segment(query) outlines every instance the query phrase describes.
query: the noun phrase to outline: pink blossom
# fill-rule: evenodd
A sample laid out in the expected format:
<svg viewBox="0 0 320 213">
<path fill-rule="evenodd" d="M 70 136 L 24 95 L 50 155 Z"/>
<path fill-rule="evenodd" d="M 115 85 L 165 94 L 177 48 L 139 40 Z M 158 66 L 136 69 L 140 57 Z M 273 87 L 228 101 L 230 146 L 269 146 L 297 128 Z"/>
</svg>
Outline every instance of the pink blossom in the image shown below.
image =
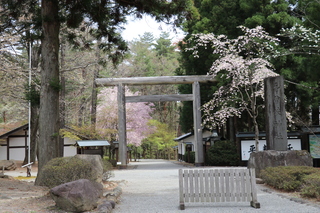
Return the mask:
<svg viewBox="0 0 320 213">
<path fill-rule="evenodd" d="M 113 141 L 118 139 L 118 113 L 117 92 L 117 88 L 112 88 L 108 87 L 101 90 L 98 96 L 99 101 L 97 109 L 97 129 L 99 129 L 101 133 L 106 135 L 107 139 Z M 127 140 L 128 144 L 133 144 L 139 146 L 142 140 L 148 136 L 149 134 L 153 133 L 153 128 L 147 125 L 148 121 L 153 118 L 149 115 L 152 111 L 152 104 L 139 102 L 140 103 L 127 103 L 126 106 L 127 135 Z M 133 93 L 128 89 L 125 90 L 126 96 L 138 95 L 138 93 Z"/>
</svg>

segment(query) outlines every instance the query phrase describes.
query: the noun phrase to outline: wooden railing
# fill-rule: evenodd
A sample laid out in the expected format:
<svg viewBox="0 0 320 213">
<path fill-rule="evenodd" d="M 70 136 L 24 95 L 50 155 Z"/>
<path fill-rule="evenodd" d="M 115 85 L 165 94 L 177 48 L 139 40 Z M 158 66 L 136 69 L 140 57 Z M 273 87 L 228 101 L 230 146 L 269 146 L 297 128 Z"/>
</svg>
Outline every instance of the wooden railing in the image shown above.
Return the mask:
<svg viewBox="0 0 320 213">
<path fill-rule="evenodd" d="M 257 202 L 256 182 L 255 177 L 255 169 L 237 168 L 228 168 L 218 169 L 213 168 L 209 169 L 179 169 L 179 180 L 180 202 L 180 209 L 185 210 L 185 202 L 250 202 L 251 207 L 260 208 L 260 203 Z"/>
</svg>

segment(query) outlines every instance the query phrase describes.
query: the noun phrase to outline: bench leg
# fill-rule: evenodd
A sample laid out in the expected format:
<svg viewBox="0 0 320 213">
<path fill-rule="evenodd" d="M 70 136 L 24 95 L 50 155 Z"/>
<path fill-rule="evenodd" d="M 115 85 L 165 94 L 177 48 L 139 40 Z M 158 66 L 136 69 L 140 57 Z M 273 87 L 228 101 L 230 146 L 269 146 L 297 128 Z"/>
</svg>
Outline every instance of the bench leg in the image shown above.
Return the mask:
<svg viewBox="0 0 320 213">
<path fill-rule="evenodd" d="M 180 210 L 185 210 L 185 206 L 183 202 L 180 202 Z"/>
<path fill-rule="evenodd" d="M 251 201 L 250 204 L 252 207 L 256 208 L 260 208 L 260 203 L 255 201 Z"/>
</svg>

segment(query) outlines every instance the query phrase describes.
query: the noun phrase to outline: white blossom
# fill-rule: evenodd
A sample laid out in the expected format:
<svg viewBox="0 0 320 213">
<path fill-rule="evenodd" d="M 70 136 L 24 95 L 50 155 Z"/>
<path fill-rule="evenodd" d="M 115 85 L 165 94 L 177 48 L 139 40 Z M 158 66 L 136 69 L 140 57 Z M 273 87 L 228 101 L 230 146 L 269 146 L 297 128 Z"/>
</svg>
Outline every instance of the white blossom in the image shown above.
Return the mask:
<svg viewBox="0 0 320 213">
<path fill-rule="evenodd" d="M 210 128 L 218 127 L 224 125 L 229 117 L 234 116 L 240 117 L 242 112 L 245 111 L 251 116 L 255 125 L 255 132 L 259 132 L 256 120 L 259 112 L 257 104 L 258 99 L 263 99 L 264 93 L 264 78 L 279 75 L 273 71 L 272 65 L 268 61 L 273 54 L 277 52 L 276 48 L 279 43 L 278 39 L 269 35 L 261 26 L 251 29 L 241 26 L 238 27 L 243 31 L 243 35 L 231 40 L 226 35 L 202 34 L 197 34 L 192 38 L 196 45 L 186 50 L 191 51 L 198 58 L 199 48 L 211 46 L 212 54 L 216 54 L 220 57 L 213 62 L 208 74 L 215 78 L 219 78 L 229 83 L 218 88 L 209 102 L 203 105 L 202 109 L 204 113 L 204 125 Z"/>
</svg>

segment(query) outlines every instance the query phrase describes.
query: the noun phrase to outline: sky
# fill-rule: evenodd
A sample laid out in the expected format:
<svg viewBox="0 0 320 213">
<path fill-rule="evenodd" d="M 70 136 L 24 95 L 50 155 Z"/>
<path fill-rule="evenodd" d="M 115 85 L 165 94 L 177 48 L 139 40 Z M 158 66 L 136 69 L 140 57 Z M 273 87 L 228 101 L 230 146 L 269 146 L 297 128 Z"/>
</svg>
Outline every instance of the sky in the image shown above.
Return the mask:
<svg viewBox="0 0 320 213">
<path fill-rule="evenodd" d="M 170 37 L 172 38 L 173 42 L 180 40 L 184 37 L 182 30 L 178 30 L 177 29 L 178 33 L 173 32 L 172 27 L 173 26 L 167 25 L 164 23 L 157 23 L 152 17 L 144 15 L 142 19 L 135 20 L 129 16 L 128 20 L 128 24 L 124 25 L 125 30 L 123 30 L 122 34 L 123 38 L 127 41 L 132 41 L 133 39 L 137 39 L 146 32 L 149 32 L 153 34 L 155 38 L 158 38 L 162 31 L 165 31 L 170 33 Z"/>
</svg>

